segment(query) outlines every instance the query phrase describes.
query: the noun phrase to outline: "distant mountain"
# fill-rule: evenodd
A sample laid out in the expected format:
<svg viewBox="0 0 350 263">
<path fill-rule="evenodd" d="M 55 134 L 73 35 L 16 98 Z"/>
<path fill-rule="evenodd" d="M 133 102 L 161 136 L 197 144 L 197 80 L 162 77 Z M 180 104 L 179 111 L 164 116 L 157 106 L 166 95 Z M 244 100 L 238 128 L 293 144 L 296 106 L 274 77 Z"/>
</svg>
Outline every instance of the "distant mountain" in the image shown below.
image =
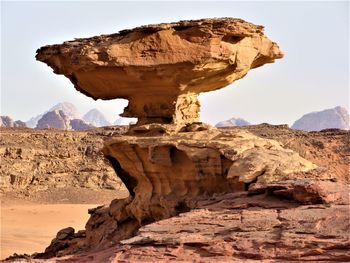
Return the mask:
<svg viewBox="0 0 350 263">
<path fill-rule="evenodd" d="M 29 120 L 25 122 L 27 127 L 34 128 L 35 128 L 38 122 L 38 120 L 42 118 L 43 114 L 39 114 L 41 115 L 38 115 L 34 117 L 33 117 Z"/>
<path fill-rule="evenodd" d="M 39 120 L 40 119 L 42 118 L 44 114 L 51 111 L 60 110 L 64 112 L 70 119 L 79 119 L 81 118 L 80 114 L 76 108 L 72 103 L 68 102 L 61 102 L 63 103 L 59 103 L 43 113 L 36 116 L 32 118 L 28 121 L 26 123 L 27 126 L 32 128 L 36 127 Z"/>
<path fill-rule="evenodd" d="M 54 110 L 46 113 L 39 119 L 36 128 L 40 129 L 49 128 L 61 129 L 65 130 L 69 130 L 71 129 L 70 120 L 68 116 L 61 110 Z"/>
<path fill-rule="evenodd" d="M 300 130 L 309 131 L 319 131 L 323 129 L 333 128 L 344 129 L 349 129 L 349 112 L 344 108 L 339 106 L 334 108 L 316 112 L 312 112 L 302 116 L 301 118 L 294 122 L 291 128 Z"/>
<path fill-rule="evenodd" d="M 72 119 L 74 120 L 70 120 L 70 123 L 72 130 L 79 131 L 81 131 L 95 128 L 96 127 L 92 125 L 85 122 L 84 120 L 80 119 Z"/>
<path fill-rule="evenodd" d="M 62 102 L 64 103 L 60 103 L 52 107 L 49 111 L 60 110 L 64 112 L 70 119 L 81 119 L 81 116 L 79 112 L 75 106 L 72 103 L 68 102 Z"/>
<path fill-rule="evenodd" d="M 11 128 L 13 127 L 18 128 L 22 128 L 26 127 L 26 124 L 23 122 L 19 120 L 15 121 L 10 117 L 8 116 L 0 116 L 0 127 Z"/>
<path fill-rule="evenodd" d="M 231 119 L 224 121 L 222 121 L 216 124 L 215 127 L 228 127 L 243 126 L 247 126 L 252 124 L 241 118 L 231 118 Z"/>
<path fill-rule="evenodd" d="M 116 119 L 113 124 L 116 125 L 126 125 L 135 124 L 137 122 L 137 118 L 127 118 L 119 117 L 121 118 Z"/>
<path fill-rule="evenodd" d="M 110 126 L 111 124 L 100 111 L 96 109 L 91 109 L 93 110 L 88 111 L 82 118 L 85 122 L 97 127 Z"/>
</svg>

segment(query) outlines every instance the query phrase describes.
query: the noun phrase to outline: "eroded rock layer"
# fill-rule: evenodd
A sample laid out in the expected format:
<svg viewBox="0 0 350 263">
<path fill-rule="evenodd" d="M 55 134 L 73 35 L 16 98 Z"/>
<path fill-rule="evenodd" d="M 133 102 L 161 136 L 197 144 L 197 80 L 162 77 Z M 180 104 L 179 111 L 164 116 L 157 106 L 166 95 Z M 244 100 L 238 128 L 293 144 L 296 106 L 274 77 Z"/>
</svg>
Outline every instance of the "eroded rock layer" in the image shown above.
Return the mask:
<svg viewBox="0 0 350 263">
<path fill-rule="evenodd" d="M 160 123 L 189 123 L 198 121 L 199 104 L 197 100 L 197 94 L 219 89 L 245 76 L 249 70 L 270 63 L 283 56 L 278 46 L 264 35 L 262 26 L 258 26 L 239 19 L 227 18 L 205 19 L 193 21 L 182 21 L 175 23 L 142 26 L 131 30 L 123 30 L 116 34 L 105 35 L 65 42 L 60 45 L 45 46 L 38 50 L 36 58 L 53 68 L 55 73 L 64 75 L 69 78 L 77 90 L 95 99 L 107 99 L 124 98 L 129 100 L 129 104 L 125 109 L 122 116 L 129 117 L 137 117 L 140 124 L 159 122 Z"/>
<path fill-rule="evenodd" d="M 276 141 L 260 138 L 246 131 L 221 131 L 217 129 L 202 126 L 203 130 L 189 131 L 159 135 L 151 135 L 146 133 L 138 136 L 125 135 L 116 137 L 105 142 L 104 153 L 131 194 L 128 198 L 111 201 L 110 207 L 100 207 L 90 211 L 91 216 L 86 225 L 86 229 L 84 238 L 72 236 L 72 240 L 64 241 L 55 239 L 42 256 L 46 257 L 74 253 L 78 247 L 87 250 L 105 249 L 124 239 L 132 237 L 141 226 L 159 220 L 171 217 L 196 207 L 195 199 L 205 196 L 209 197 L 216 193 L 227 193 L 247 190 L 253 182 L 264 184 L 278 180 L 292 173 L 304 172 L 317 168 L 314 164 L 300 157 L 298 153 L 284 148 Z"/>
<path fill-rule="evenodd" d="M 123 193 L 124 197 L 127 191 L 101 151 L 104 138 L 114 133 L 122 133 L 126 131 L 122 128 L 97 129 L 86 132 L 77 132 L 58 130 L 42 130 L 23 128 L 18 129 L 0 128 L 0 194 L 2 200 L 9 200 L 19 198 L 42 203 L 78 203 L 90 201 L 92 203 L 104 203 L 108 204 L 110 200 Z"/>
</svg>

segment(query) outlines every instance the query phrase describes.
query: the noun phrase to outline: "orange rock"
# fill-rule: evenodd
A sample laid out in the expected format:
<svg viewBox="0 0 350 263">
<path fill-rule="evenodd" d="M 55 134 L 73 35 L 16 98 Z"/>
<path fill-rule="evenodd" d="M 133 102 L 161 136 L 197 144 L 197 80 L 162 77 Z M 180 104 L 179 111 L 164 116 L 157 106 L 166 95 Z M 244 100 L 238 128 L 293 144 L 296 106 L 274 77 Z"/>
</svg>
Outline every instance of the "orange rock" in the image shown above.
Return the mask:
<svg viewBox="0 0 350 263">
<path fill-rule="evenodd" d="M 152 123 L 156 122 L 184 124 L 198 121 L 199 104 L 197 98 L 198 93 L 220 89 L 245 76 L 249 70 L 284 57 L 278 46 L 264 35 L 262 26 L 258 26 L 239 19 L 227 18 L 219 19 L 206 19 L 165 24 L 143 26 L 130 30 L 123 30 L 116 34 L 105 35 L 65 42 L 60 45 L 45 46 L 38 50 L 36 58 L 53 68 L 55 73 L 64 75 L 69 78 L 77 90 L 94 99 L 108 99 L 123 98 L 129 100 L 129 105 L 124 109 L 123 117 L 138 117 L 138 124 Z"/>
</svg>

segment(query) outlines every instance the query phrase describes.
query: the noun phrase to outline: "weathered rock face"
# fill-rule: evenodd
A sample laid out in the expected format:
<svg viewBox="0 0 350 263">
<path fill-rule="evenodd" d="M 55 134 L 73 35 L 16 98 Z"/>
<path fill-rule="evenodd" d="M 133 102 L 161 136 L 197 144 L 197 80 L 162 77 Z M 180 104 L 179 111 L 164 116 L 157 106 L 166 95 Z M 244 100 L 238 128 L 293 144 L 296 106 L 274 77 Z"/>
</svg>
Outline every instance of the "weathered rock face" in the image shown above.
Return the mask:
<svg viewBox="0 0 350 263">
<path fill-rule="evenodd" d="M 35 127 L 39 129 L 50 128 L 54 128 L 58 129 L 69 130 L 71 129 L 70 120 L 68 116 L 61 110 L 55 110 L 45 113 L 39 120 L 37 126 Z"/>
<path fill-rule="evenodd" d="M 246 190 L 252 182 L 264 183 L 273 182 L 290 174 L 315 169 L 315 165 L 299 156 L 296 152 L 282 148 L 278 142 L 260 138 L 248 132 L 242 131 L 220 131 L 214 128 L 210 129 L 201 126 L 202 131 L 184 131 L 179 133 L 163 134 L 163 136 L 147 134 L 136 136 L 119 136 L 105 142 L 104 153 L 130 193 L 129 198 L 112 201 L 109 207 L 101 207 L 91 212 L 91 216 L 86 225 L 86 231 L 83 240 L 79 239 L 80 246 L 88 250 L 106 248 L 122 240 L 133 236 L 139 227 L 151 222 L 171 217 L 196 207 L 193 201 L 202 196 L 210 196 L 216 193 L 227 193 Z M 74 253 L 76 249 L 75 245 L 78 241 L 73 239 L 68 245 L 64 242 L 66 248 L 56 251 L 61 245 L 62 241 L 56 239 L 47 249 L 44 257 L 57 255 L 57 253 L 64 254 Z"/>
<path fill-rule="evenodd" d="M 128 210 L 139 222 L 172 216 L 176 210 L 173 206 L 169 211 L 166 199 L 175 199 L 181 203 L 183 198 L 199 196 L 205 193 L 210 194 L 220 192 L 229 192 L 237 190 L 244 190 L 245 185 L 257 180 L 265 182 L 290 173 L 300 171 L 306 171 L 317 167 L 313 164 L 304 159 L 294 152 L 283 148 L 276 141 L 262 139 L 247 132 L 241 131 L 221 132 L 215 129 L 205 130 L 206 131 L 186 132 L 172 135 L 154 136 L 123 136 L 119 138 L 114 138 L 105 144 L 104 153 L 111 162 L 134 199 Z M 180 206 L 179 202 L 175 202 L 174 206 Z"/>
<path fill-rule="evenodd" d="M 348 234 L 350 230 L 349 205 L 348 194 L 344 195 L 345 199 L 334 199 L 326 205 L 322 204 L 322 199 L 311 199 L 320 192 L 315 189 L 310 192 L 305 191 L 302 198 L 296 201 L 292 196 L 287 199 L 281 198 L 283 190 L 277 187 L 274 193 L 265 184 L 261 193 L 240 192 L 233 194 L 219 195 L 209 200 L 202 200 L 197 203 L 197 209 L 166 220 L 161 221 L 142 227 L 136 236 L 130 239 L 122 241 L 120 245 L 115 248 L 112 258 L 116 261 L 152 261 L 167 262 L 172 260 L 198 262 L 241 262 L 247 260 L 258 260 L 264 262 L 277 262 L 328 261 L 348 262 L 350 258 L 350 244 Z M 299 189 L 293 188 L 290 193 L 297 193 Z M 327 182 L 331 185 L 338 186 L 333 182 Z M 333 196 L 330 192 L 324 196 Z M 311 180 L 309 174 L 307 180 Z"/>
<path fill-rule="evenodd" d="M 240 128 L 234 128 L 247 130 L 260 137 L 277 140 L 284 148 L 288 148 L 300 154 L 299 155 L 321 167 L 325 167 L 335 180 L 350 184 L 350 178 L 349 171 L 350 163 L 350 146 L 349 142 L 350 136 L 350 132 L 342 130 L 334 129 L 325 130 L 321 132 L 310 132 L 312 133 L 297 130 L 289 129 L 287 125 L 277 125 L 277 126 L 265 124 L 255 125 Z"/>
<path fill-rule="evenodd" d="M 283 56 L 278 46 L 264 35 L 262 26 L 258 26 L 239 19 L 227 18 L 219 19 L 205 19 L 193 21 L 183 21 L 175 23 L 144 26 L 130 30 L 124 30 L 116 34 L 106 35 L 84 39 L 78 39 L 61 44 L 42 47 L 37 52 L 36 58 L 53 68 L 55 73 L 63 74 L 71 80 L 77 90 L 95 99 L 107 99 L 124 98 L 129 100 L 129 105 L 124 109 L 123 117 L 138 117 L 138 124 L 153 123 L 189 123 L 198 121 L 199 104 L 197 98 L 197 94 L 222 88 L 246 75 L 249 70 L 271 62 Z"/>
<path fill-rule="evenodd" d="M 0 194 L 5 198 L 23 198 L 34 201 L 52 203 L 66 202 L 71 203 L 89 202 L 94 203 L 108 203 L 117 196 L 127 196 L 127 191 L 101 151 L 103 140 L 106 136 L 116 132 L 126 132 L 117 130 L 94 130 L 87 132 L 77 132 L 58 130 L 11 129 L 10 129 L 0 129 Z"/>
<path fill-rule="evenodd" d="M 102 206 L 88 211 L 91 215 L 85 230 L 77 232 L 70 228 L 61 230 L 44 253 L 35 255 L 43 258 L 65 255 L 84 251 L 89 253 L 114 246 L 116 254 L 108 256 L 108 260 L 154 260 L 154 256 L 147 247 L 148 242 L 157 244 L 159 249 L 158 259 L 166 261 L 172 258 L 188 261 L 191 255 L 224 261 L 231 258 L 285 259 L 281 255 L 290 249 L 300 249 L 304 258 L 325 260 L 334 255 L 339 259 L 348 259 L 344 251 L 345 236 L 339 232 L 350 229 L 347 223 L 338 224 L 333 231 L 328 222 L 343 222 L 346 209 L 343 205 L 348 204 L 346 187 L 333 176 L 292 150 L 284 148 L 281 143 L 238 129 L 221 130 L 197 123 L 199 106 L 197 99 L 199 93 L 221 88 L 244 76 L 249 70 L 283 57 L 278 46 L 263 35 L 262 28 L 238 19 L 210 19 L 148 26 L 124 31 L 117 34 L 73 41 L 38 49 L 37 59 L 46 63 L 57 73 L 66 75 L 73 82 L 76 88 L 91 97 L 104 99 L 123 98 L 129 99 L 129 105 L 123 113 L 128 117 L 138 117 L 139 125 L 122 136 L 117 135 L 105 142 L 103 152 L 130 193 L 127 198 L 113 200 L 109 206 Z M 307 210 L 306 204 L 322 205 L 322 202 L 334 207 L 319 214 Z M 320 248 L 334 251 L 323 257 L 313 257 L 316 243 L 325 239 Z M 140 249 L 141 244 L 146 244 L 136 255 L 125 252 Z M 312 229 L 311 241 L 304 236 Z M 326 244 L 331 238 L 335 249 Z M 183 221 L 177 215 L 185 212 Z M 152 225 L 153 221 L 169 219 Z M 177 256 L 175 249 L 183 254 Z M 92 255 L 89 261 L 97 259 Z M 296 246 L 299 240 L 303 245 Z M 199 212 L 189 210 L 197 208 Z M 316 233 L 321 228 L 321 235 Z"/>
<path fill-rule="evenodd" d="M 239 262 L 249 260 L 258 260 L 262 262 L 328 261 L 348 262 L 350 258 L 350 242 L 348 234 L 350 230 L 350 218 L 348 186 L 336 181 L 325 169 L 316 169 L 309 172 L 288 174 L 284 177 L 278 177 L 268 183 L 252 183 L 246 191 L 193 198 L 187 203 L 194 209 L 173 217 L 142 226 L 132 238 L 122 240 L 111 248 L 101 252 L 97 249 L 86 253 L 66 257 L 61 260 L 84 262 L 88 259 L 99 260 L 105 262 L 125 261 L 130 262 L 145 262 L 152 261 L 167 262 L 172 260 L 176 261 L 207 262 Z M 83 247 L 86 233 L 80 231 L 75 233 L 70 229 L 62 229 L 57 235 L 50 248 L 67 248 L 74 252 L 73 247 Z M 91 212 L 95 222 L 95 231 L 106 222 L 112 223 L 108 215 L 123 207 L 112 203 L 110 208 L 98 208 Z M 121 232 L 110 231 L 109 236 L 116 235 Z M 59 239 L 62 233 L 64 238 Z M 111 210 L 114 205 L 116 210 Z M 66 237 L 68 230 L 70 234 Z"/>
<path fill-rule="evenodd" d="M 310 260 L 319 261 L 335 261 L 346 262 L 350 259 L 348 234 L 349 230 L 349 179 L 348 168 L 350 164 L 348 143 L 349 132 L 336 130 L 311 133 L 292 130 L 285 126 L 257 125 L 243 128 L 223 129 L 224 134 L 214 136 L 217 131 L 213 130 L 190 134 L 180 133 L 179 140 L 171 140 L 176 147 L 185 147 L 187 137 L 198 136 L 190 141 L 186 147 L 196 153 L 191 155 L 204 157 L 212 145 L 219 141 L 239 146 L 238 142 L 246 138 L 246 142 L 256 140 L 254 150 L 261 153 L 269 150 L 269 145 L 275 145 L 270 149 L 272 153 L 279 154 L 275 141 L 261 139 L 248 133 L 247 129 L 258 136 L 278 140 L 279 144 L 292 149 L 323 167 L 304 172 L 293 173 L 274 177 L 263 175 L 257 176 L 257 180 L 247 184 L 234 179 L 231 186 L 236 190 L 226 194 L 203 195 L 195 196 L 196 187 L 208 181 L 209 175 L 192 180 L 184 180 L 181 189 L 192 189 L 186 197 L 176 192 L 169 195 L 160 203 L 160 208 L 170 211 L 178 199 L 177 211 L 183 213 L 178 216 L 152 223 L 135 230 L 141 225 L 133 218 L 131 205 L 135 197 L 112 201 L 110 205 L 90 210 L 91 217 L 84 231 L 73 233 L 72 229 L 65 229 L 59 233 L 45 253 L 37 256 L 48 257 L 86 251 L 85 253 L 52 260 L 82 261 L 110 262 L 117 261 L 176 261 L 225 262 L 234 262 L 252 259 L 257 259 L 267 262 L 278 260 L 285 262 Z M 151 176 L 149 182 L 157 186 L 152 187 L 152 195 L 157 196 L 162 182 L 178 178 L 178 173 L 176 178 L 161 176 L 162 180 L 155 181 Z M 138 153 L 151 148 L 147 146 L 155 137 L 143 138 L 142 147 L 137 147 L 129 153 L 125 151 L 125 155 L 132 156 L 134 152 Z M 215 146 L 204 171 L 215 178 L 214 172 L 210 173 L 209 166 L 220 166 L 220 162 L 214 162 Z M 111 150 L 116 151 L 115 138 L 106 143 Z M 169 189 L 180 189 L 179 183 L 166 183 Z M 154 210 L 156 198 L 151 198 L 149 211 Z M 197 161 L 196 167 L 204 167 L 203 158 Z M 149 165 L 142 168 L 139 162 L 136 167 L 149 172 Z M 118 176 L 127 175 L 120 166 Z M 197 143 L 205 137 L 202 149 Z M 106 246 L 111 248 L 103 251 L 98 249 Z M 232 179 L 220 179 L 227 184 Z M 38 259 L 29 262 L 43 262 Z M 202 134 L 209 134 L 215 137 L 204 136 Z M 164 141 L 171 137 L 166 134 Z M 244 155 L 236 153 L 237 158 Z M 226 162 L 224 157 L 221 166 Z M 135 144 L 136 137 L 131 142 Z M 122 240 L 120 245 L 116 240 Z M 60 134 L 70 133 L 61 131 Z M 188 176 L 186 169 L 184 175 Z M 282 150 L 286 153 L 291 151 Z"/>
</svg>

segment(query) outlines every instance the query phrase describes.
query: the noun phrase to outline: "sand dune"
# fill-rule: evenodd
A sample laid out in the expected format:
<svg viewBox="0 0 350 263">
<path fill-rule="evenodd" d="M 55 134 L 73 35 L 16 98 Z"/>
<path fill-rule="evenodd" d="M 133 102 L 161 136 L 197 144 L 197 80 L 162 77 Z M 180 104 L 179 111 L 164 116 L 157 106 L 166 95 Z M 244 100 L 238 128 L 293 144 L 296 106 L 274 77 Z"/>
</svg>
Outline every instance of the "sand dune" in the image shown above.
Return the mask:
<svg viewBox="0 0 350 263">
<path fill-rule="evenodd" d="M 3 259 L 14 253 L 25 253 L 29 254 L 35 252 L 39 252 L 44 250 L 55 236 L 57 231 L 68 226 L 71 226 L 77 230 L 84 229 L 85 224 L 89 216 L 87 212 L 88 208 L 96 207 L 98 205 L 92 204 L 37 204 L 25 203 L 15 204 L 11 203 L 7 204 L 2 203 L 1 208 L 1 233 L 0 258 Z"/>
</svg>

